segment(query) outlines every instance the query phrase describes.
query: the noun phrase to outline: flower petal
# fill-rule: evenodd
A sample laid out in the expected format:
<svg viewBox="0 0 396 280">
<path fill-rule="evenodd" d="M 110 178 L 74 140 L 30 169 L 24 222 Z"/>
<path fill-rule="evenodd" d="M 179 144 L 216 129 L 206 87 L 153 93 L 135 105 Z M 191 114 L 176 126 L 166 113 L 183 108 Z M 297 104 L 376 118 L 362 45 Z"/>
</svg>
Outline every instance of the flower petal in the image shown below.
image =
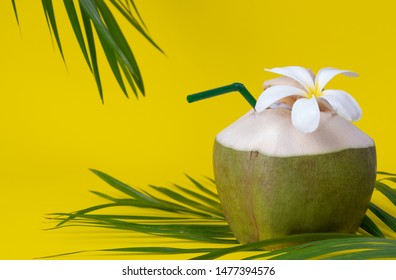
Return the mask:
<svg viewBox="0 0 396 280">
<path fill-rule="evenodd" d="M 273 79 L 267 80 L 266 80 L 263 85 L 263 88 L 266 89 L 273 86 L 283 85 L 287 85 L 292 86 L 305 90 L 305 88 L 299 83 L 295 80 L 286 76 L 281 76 Z"/>
<path fill-rule="evenodd" d="M 291 86 L 284 85 L 280 85 L 278 86 L 273 86 L 266 89 L 259 97 L 256 104 L 255 109 L 257 112 L 261 112 L 268 108 L 271 105 L 277 101 L 281 99 L 292 95 L 296 95 L 305 96 L 307 95 L 305 91 L 299 88 L 298 88 Z"/>
<path fill-rule="evenodd" d="M 305 98 L 301 98 L 296 101 L 293 106 L 291 114 L 292 122 L 294 127 L 301 131 L 305 133 L 309 133 L 314 131 L 318 128 L 320 119 L 320 113 L 319 109 L 318 104 L 315 97 L 309 99 Z"/>
<path fill-rule="evenodd" d="M 358 75 L 357 73 L 347 70 L 340 70 L 335 68 L 325 67 L 327 68 L 322 68 L 317 74 L 315 80 L 315 84 L 320 92 L 321 91 L 324 90 L 323 89 L 330 80 L 335 76 L 339 74 L 342 74 L 346 76 L 353 77 L 357 77 Z"/>
<path fill-rule="evenodd" d="M 314 87 L 314 81 L 309 71 L 306 69 L 302 67 L 298 66 L 288 66 L 286 67 L 280 67 L 269 69 L 265 69 L 266 71 L 274 73 L 283 75 L 289 77 L 293 79 L 299 83 L 308 91 L 309 91 L 309 89 Z"/>
<path fill-rule="evenodd" d="M 347 120 L 352 121 L 356 121 L 360 119 L 362 114 L 362 111 L 359 105 L 356 101 L 351 95 L 344 91 L 340 90 L 323 90 L 323 96 L 320 97 L 328 102 L 336 113 Z"/>
</svg>

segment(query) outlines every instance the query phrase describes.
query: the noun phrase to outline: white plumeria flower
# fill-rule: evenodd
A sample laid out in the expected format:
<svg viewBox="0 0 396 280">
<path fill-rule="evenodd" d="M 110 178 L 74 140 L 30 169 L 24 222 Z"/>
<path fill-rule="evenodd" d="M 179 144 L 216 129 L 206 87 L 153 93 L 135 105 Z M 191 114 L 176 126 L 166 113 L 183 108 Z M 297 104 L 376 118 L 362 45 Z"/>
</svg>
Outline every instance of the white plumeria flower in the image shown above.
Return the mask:
<svg viewBox="0 0 396 280">
<path fill-rule="evenodd" d="M 266 88 L 262 94 L 258 98 L 255 108 L 256 112 L 261 112 L 265 110 L 282 99 L 288 97 L 293 96 L 298 97 L 291 108 L 291 117 L 293 126 L 305 133 L 313 132 L 318 128 L 320 119 L 320 111 L 318 103 L 324 100 L 328 103 L 337 114 L 349 121 L 356 121 L 360 119 L 362 112 L 360 107 L 353 97 L 344 91 L 338 90 L 324 89 L 327 83 L 336 75 L 341 74 L 351 77 L 355 77 L 359 74 L 346 70 L 341 70 L 333 68 L 322 68 L 315 77 L 307 69 L 297 66 L 288 66 L 288 67 L 265 69 L 270 72 L 283 75 L 292 79 L 302 86 L 300 87 L 293 86 L 286 83 L 283 85 L 276 85 Z"/>
</svg>

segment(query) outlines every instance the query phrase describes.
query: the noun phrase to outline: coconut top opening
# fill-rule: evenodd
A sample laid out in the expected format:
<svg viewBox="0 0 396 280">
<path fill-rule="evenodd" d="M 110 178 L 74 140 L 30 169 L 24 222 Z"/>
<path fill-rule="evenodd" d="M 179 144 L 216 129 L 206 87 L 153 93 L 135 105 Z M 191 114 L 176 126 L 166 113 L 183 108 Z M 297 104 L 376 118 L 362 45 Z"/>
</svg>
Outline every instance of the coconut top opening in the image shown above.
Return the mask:
<svg viewBox="0 0 396 280">
<path fill-rule="evenodd" d="M 373 140 L 350 122 L 337 115 L 332 112 L 320 112 L 320 123 L 318 129 L 311 133 L 304 133 L 295 128 L 292 124 L 290 110 L 283 108 L 278 108 L 274 109 L 268 109 L 261 113 L 251 110 L 246 114 L 219 133 L 216 137 L 216 141 L 222 145 L 240 151 L 257 151 L 266 155 L 283 157 L 305 155 L 314 155 L 335 152 L 352 148 L 367 148 L 375 145 Z"/>
</svg>

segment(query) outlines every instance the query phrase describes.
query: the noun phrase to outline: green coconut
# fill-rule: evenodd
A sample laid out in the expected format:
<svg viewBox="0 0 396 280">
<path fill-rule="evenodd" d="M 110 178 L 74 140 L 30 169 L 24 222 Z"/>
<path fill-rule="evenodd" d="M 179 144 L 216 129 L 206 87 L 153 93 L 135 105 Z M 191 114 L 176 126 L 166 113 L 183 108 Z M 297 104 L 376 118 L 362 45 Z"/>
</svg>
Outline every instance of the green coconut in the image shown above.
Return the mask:
<svg viewBox="0 0 396 280">
<path fill-rule="evenodd" d="M 365 215 L 374 188 L 376 173 L 376 154 L 374 141 L 355 126 L 333 112 L 320 112 L 320 123 L 318 129 L 311 133 L 303 133 L 292 126 L 290 109 L 277 108 L 258 113 L 252 110 L 217 135 L 214 146 L 214 173 L 219 195 L 226 218 L 235 236 L 240 243 L 245 243 L 294 234 L 323 232 L 356 233 Z"/>
</svg>

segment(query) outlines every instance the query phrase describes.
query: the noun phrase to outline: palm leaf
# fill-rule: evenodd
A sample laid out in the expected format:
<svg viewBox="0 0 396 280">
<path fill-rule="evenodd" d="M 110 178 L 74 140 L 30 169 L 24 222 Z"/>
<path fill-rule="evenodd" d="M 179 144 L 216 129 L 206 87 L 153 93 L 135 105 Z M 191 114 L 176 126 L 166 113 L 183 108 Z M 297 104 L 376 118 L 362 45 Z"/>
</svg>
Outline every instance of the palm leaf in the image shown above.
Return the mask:
<svg viewBox="0 0 396 280">
<path fill-rule="evenodd" d="M 100 44 L 105 54 L 108 63 L 116 80 L 124 95 L 128 97 L 127 83 L 137 98 L 139 93 L 145 97 L 145 89 L 141 73 L 140 72 L 137 61 L 127 40 L 112 11 L 104 0 L 81 0 L 77 1 L 69 0 L 64 0 L 64 5 L 73 31 L 87 65 L 93 74 L 99 93 L 100 97 L 103 103 L 103 91 L 96 53 L 97 53 L 92 26 L 93 26 L 99 39 Z M 120 1 L 116 0 L 108 1 L 123 18 L 135 29 L 154 47 L 159 51 L 163 53 L 161 49 L 150 36 L 133 0 Z M 62 43 L 56 20 L 56 14 L 54 9 L 52 0 L 42 0 L 42 4 L 44 12 L 50 32 L 54 38 L 63 60 L 65 60 L 63 52 Z M 15 0 L 11 0 L 14 12 L 18 24 L 19 26 L 19 19 Z M 80 14 L 79 18 L 77 10 Z"/>
<path fill-rule="evenodd" d="M 15 0 L 11 0 L 12 4 L 15 17 L 18 25 L 19 25 L 19 21 L 18 14 L 16 6 Z"/>
<path fill-rule="evenodd" d="M 120 56 L 117 60 L 127 66 L 128 70 L 137 86 L 144 96 L 144 86 L 141 74 L 135 58 L 130 48 L 128 43 L 115 19 L 113 15 L 103 0 L 96 0 L 97 7 L 106 25 L 108 30 L 111 30 L 112 36 L 116 44 L 122 51 L 118 52 L 115 49 L 115 53 Z"/>
<path fill-rule="evenodd" d="M 194 249 L 188 249 L 172 247 L 141 247 L 137 246 L 121 248 L 109 248 L 87 251 L 81 251 L 51 256 L 56 257 L 79 253 L 114 252 L 132 254 L 180 254 L 193 253 L 198 255 L 192 259 L 215 259 L 239 252 L 246 252 L 249 256 L 245 259 L 361 259 L 396 258 L 396 240 L 385 235 L 378 224 L 366 215 L 363 220 L 361 227 L 363 234 L 315 233 L 293 235 L 241 245 L 237 243 L 221 211 L 219 198 L 216 193 L 214 180 L 209 178 L 210 184 L 205 184 L 187 175 L 188 180 L 192 183 L 193 189 L 175 184 L 171 187 L 150 186 L 143 190 L 136 189 L 103 172 L 96 170 L 90 170 L 96 175 L 122 194 L 122 198 L 115 197 L 99 192 L 92 192 L 108 202 L 69 213 L 52 213 L 49 218 L 58 223 L 53 229 L 70 226 L 80 226 L 137 232 L 146 235 L 198 242 L 202 243 L 202 248 Z M 384 222 L 392 231 L 396 233 L 396 220 L 394 216 L 381 208 L 378 203 L 371 202 L 369 209 L 376 218 Z M 376 187 L 390 202 L 394 198 L 396 190 L 385 184 L 379 179 L 376 183 Z M 120 214 L 96 213 L 114 207 L 126 207 L 130 209 L 127 214 Z M 146 214 L 134 215 L 134 211 L 140 209 L 150 209 Z M 391 173 L 386 173 L 386 180 L 393 182 L 395 178 Z M 209 247 L 209 243 L 223 246 L 223 248 Z M 267 247 L 280 248 L 272 251 L 265 251 Z"/>
<path fill-rule="evenodd" d="M 278 260 L 285 259 L 293 260 L 300 259 L 315 259 L 319 257 L 322 259 L 351 259 L 353 255 L 353 259 L 366 259 L 378 257 L 379 252 L 384 255 L 389 255 L 395 257 L 396 244 L 396 240 L 393 240 L 382 238 L 356 236 L 353 238 L 348 237 L 346 238 L 337 238 L 324 239 L 316 241 L 307 242 L 289 247 L 284 249 L 253 255 L 245 259 L 263 259 L 261 258 Z M 350 251 L 354 249 L 354 253 Z"/>
<path fill-rule="evenodd" d="M 117 57 L 113 50 L 112 50 L 111 46 L 109 46 L 103 37 L 104 36 L 99 35 L 99 38 L 106 56 L 109 65 L 116 79 L 118 84 L 126 97 L 128 97 L 127 89 L 126 89 L 119 67 Z"/>
<path fill-rule="evenodd" d="M 154 189 L 163 194 L 168 196 L 168 197 L 172 198 L 177 201 L 183 203 L 184 205 L 188 205 L 192 208 L 194 208 L 200 211 L 207 213 L 207 214 L 219 217 L 223 217 L 223 213 L 219 210 L 212 207 L 209 207 L 199 202 L 192 199 L 190 199 L 168 188 L 152 186 L 150 186 Z"/>
<path fill-rule="evenodd" d="M 100 77 L 97 59 L 96 53 L 96 49 L 94 37 L 91 22 L 89 17 L 86 13 L 80 6 L 80 11 L 85 31 L 86 39 L 87 39 L 90 56 L 91 66 L 92 64 L 92 69 L 95 80 L 99 93 L 100 97 L 103 103 L 103 90 Z"/>
<path fill-rule="evenodd" d="M 366 215 L 364 218 L 362 223 L 360 227 L 368 233 L 374 236 L 379 237 L 385 237 L 384 235 L 377 225 Z"/>
<path fill-rule="evenodd" d="M 75 35 L 86 62 L 88 66 L 92 73 L 92 67 L 91 62 L 88 55 L 87 48 L 85 43 L 82 29 L 80 23 L 73 0 L 64 0 L 64 2 L 65 8 L 67 13 Z"/>
<path fill-rule="evenodd" d="M 101 252 L 124 253 L 128 253 L 151 254 L 155 254 L 159 255 L 163 254 L 167 255 L 182 254 L 201 253 L 206 252 L 210 252 L 216 250 L 216 248 L 184 248 L 162 247 L 123 247 L 125 248 L 120 248 L 104 249 L 100 250 Z M 88 252 L 94 253 L 99 251 L 97 250 L 82 250 L 78 251 L 54 255 L 43 257 L 40 259 L 62 257 L 76 254 L 85 253 L 90 253 Z"/>
<path fill-rule="evenodd" d="M 394 231 L 396 232 L 396 218 L 389 214 L 385 211 L 383 210 L 375 204 L 371 202 L 370 201 L 369 209 L 379 218 L 388 226 Z"/>
<path fill-rule="evenodd" d="M 45 15 L 47 22 L 48 27 L 51 33 L 51 29 L 54 36 L 59 50 L 63 60 L 64 60 L 64 56 L 58 30 L 57 26 L 53 7 L 52 2 L 52 0 L 42 0 L 42 4 Z"/>
<path fill-rule="evenodd" d="M 193 258 L 196 260 L 200 260 L 215 259 L 223 256 L 229 254 L 244 251 L 250 251 L 255 249 L 259 249 L 264 247 L 277 246 L 287 244 L 299 243 L 304 242 L 310 242 L 314 240 L 321 240 L 343 238 L 356 238 L 356 235 L 349 234 L 336 234 L 318 233 L 316 234 L 306 234 L 294 235 L 266 240 L 259 241 L 246 244 L 242 245 L 233 246 L 228 248 L 216 250 L 216 251 L 203 255 Z"/>
<path fill-rule="evenodd" d="M 217 194 L 208 188 L 204 186 L 196 180 L 191 177 L 190 176 L 186 174 L 186 177 L 200 190 L 216 199 L 218 199 L 218 198 Z"/>
<path fill-rule="evenodd" d="M 396 182 L 395 178 L 386 178 L 378 181 L 377 181 L 375 186 L 377 190 L 378 190 L 382 193 L 396 206 L 396 194 L 395 190 L 390 187 L 381 181 L 384 180 L 389 180 L 395 182 Z"/>
<path fill-rule="evenodd" d="M 387 175 L 396 176 L 396 174 L 394 173 L 385 172 L 381 171 L 377 171 L 377 174 L 380 175 Z"/>
<path fill-rule="evenodd" d="M 121 1 L 111 0 L 110 1 L 124 17 L 126 19 L 130 22 L 131 25 L 135 27 L 137 31 L 138 31 L 158 50 L 162 53 L 164 53 L 162 49 L 158 46 L 148 34 L 146 30 L 145 29 L 145 25 L 133 1 L 127 1 L 127 3 L 131 3 L 137 15 L 139 20 L 138 20 L 133 16 L 131 12 Z M 140 21 L 141 23 L 138 22 Z"/>
<path fill-rule="evenodd" d="M 176 184 L 174 186 L 176 187 L 183 192 L 192 196 L 196 199 L 199 200 L 209 206 L 221 211 L 221 204 L 217 201 L 210 198 L 195 191 L 190 190 L 184 187 L 183 187 Z M 223 217 L 223 213 L 218 211 L 215 212 L 220 213 Z"/>
</svg>

